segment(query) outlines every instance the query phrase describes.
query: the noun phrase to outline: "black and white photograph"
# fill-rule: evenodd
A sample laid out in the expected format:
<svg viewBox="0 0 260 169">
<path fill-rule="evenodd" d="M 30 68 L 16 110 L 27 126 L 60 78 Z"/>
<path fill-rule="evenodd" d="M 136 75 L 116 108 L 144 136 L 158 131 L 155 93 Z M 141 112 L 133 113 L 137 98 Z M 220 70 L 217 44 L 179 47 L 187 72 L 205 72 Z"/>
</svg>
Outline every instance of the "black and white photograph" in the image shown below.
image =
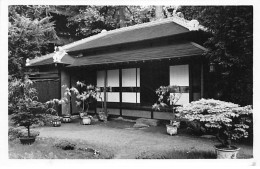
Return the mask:
<svg viewBox="0 0 260 169">
<path fill-rule="evenodd" d="M 117 162 L 123 159 L 128 163 L 142 162 L 167 161 L 163 166 L 173 167 L 175 162 L 180 166 L 182 160 L 202 162 L 213 161 L 212 165 L 230 162 L 229 165 L 241 164 L 251 166 L 259 165 L 256 159 L 255 112 L 255 91 L 254 61 L 256 47 L 254 39 L 255 33 L 255 12 L 258 8 L 253 4 L 178 4 L 168 0 L 166 4 L 113 4 L 84 1 L 54 4 L 50 1 L 26 2 L 24 3 L 8 3 L 4 5 L 6 14 L 1 16 L 3 27 L 6 47 L 5 64 L 6 71 L 1 71 L 6 77 L 6 103 L 1 106 L 7 108 L 1 113 L 7 115 L 2 118 L 5 122 L 6 147 L 2 150 L 10 163 L 14 159 L 17 163 L 30 159 L 39 160 L 46 159 L 50 165 L 63 159 L 67 162 L 79 160 L 77 166 L 95 167 L 86 165 L 90 161 L 98 165 L 100 159 L 105 162 Z"/>
</svg>

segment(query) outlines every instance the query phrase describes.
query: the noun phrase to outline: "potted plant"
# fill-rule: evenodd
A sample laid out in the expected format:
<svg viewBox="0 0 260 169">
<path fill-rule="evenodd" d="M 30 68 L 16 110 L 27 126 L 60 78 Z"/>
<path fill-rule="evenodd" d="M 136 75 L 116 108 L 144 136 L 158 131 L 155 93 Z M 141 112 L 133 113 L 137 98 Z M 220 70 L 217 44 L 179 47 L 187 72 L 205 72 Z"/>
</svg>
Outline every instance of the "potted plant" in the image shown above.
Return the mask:
<svg viewBox="0 0 260 169">
<path fill-rule="evenodd" d="M 60 117 L 59 116 L 57 111 L 58 107 L 58 105 L 62 104 L 63 100 L 55 99 L 51 99 L 51 100 L 46 102 L 45 104 L 46 104 L 47 109 L 46 113 L 51 114 L 52 116 L 51 121 L 51 125 L 52 123 L 53 127 L 59 127 L 61 126 L 61 122 L 62 118 Z"/>
<path fill-rule="evenodd" d="M 9 104 L 9 113 L 11 110 L 12 114 L 11 120 L 14 122 L 14 125 L 23 126 L 27 129 L 27 135 L 19 137 L 22 144 L 32 144 L 35 140 L 36 135 L 35 137 L 31 135 L 30 127 L 34 124 L 38 124 L 42 122 L 44 118 L 43 114 L 45 109 L 45 104 L 42 103 L 37 101 L 38 98 L 36 89 L 32 87 L 33 82 L 26 77 L 23 78 L 25 79 L 14 79 L 10 82 L 8 86 L 9 90 L 8 96 Z"/>
<path fill-rule="evenodd" d="M 173 119 L 169 121 L 171 123 L 166 125 L 167 133 L 171 135 L 176 135 L 177 133 L 177 129 L 180 125 L 180 123 L 177 118 L 176 113 L 176 104 L 179 100 L 180 99 L 182 94 L 179 86 L 173 85 L 175 86 L 160 86 L 156 91 L 158 98 L 157 102 L 154 104 L 152 108 L 156 110 L 159 110 L 166 107 L 172 109 L 173 113 Z"/>
<path fill-rule="evenodd" d="M 65 123 L 70 123 L 71 121 L 71 116 L 69 115 L 63 115 L 62 118 L 62 122 Z"/>
<path fill-rule="evenodd" d="M 182 114 L 181 116 L 186 119 L 190 121 L 196 120 L 200 122 L 205 128 L 215 135 L 217 139 L 221 144 L 214 146 L 217 154 L 217 158 L 221 158 L 236 159 L 239 148 L 231 144 L 231 140 L 238 140 L 242 138 L 248 138 L 248 132 L 252 122 L 252 110 L 253 112 L 252 106 L 248 106 L 242 107 L 236 104 L 212 99 L 200 99 L 202 100 L 192 102 L 182 107 L 178 107 L 177 110 Z"/>
<path fill-rule="evenodd" d="M 54 128 L 55 127 L 60 127 L 61 126 L 61 122 L 62 118 L 58 116 L 57 116 L 53 117 L 53 118 L 51 122 Z"/>
<path fill-rule="evenodd" d="M 67 88 L 66 91 L 68 93 L 64 94 L 67 95 L 71 96 L 71 93 L 74 93 L 76 96 L 77 101 L 76 102 L 76 106 L 82 107 L 81 111 L 79 113 L 81 120 L 81 122 L 80 123 L 84 125 L 87 124 L 91 124 L 91 120 L 93 117 L 89 115 L 88 114 L 90 104 L 97 100 L 97 98 L 98 88 L 93 86 L 94 85 L 88 85 L 88 86 L 82 82 L 77 81 L 77 86 L 81 87 L 79 89 L 79 90 L 74 87 L 70 88 L 71 89 Z"/>
</svg>

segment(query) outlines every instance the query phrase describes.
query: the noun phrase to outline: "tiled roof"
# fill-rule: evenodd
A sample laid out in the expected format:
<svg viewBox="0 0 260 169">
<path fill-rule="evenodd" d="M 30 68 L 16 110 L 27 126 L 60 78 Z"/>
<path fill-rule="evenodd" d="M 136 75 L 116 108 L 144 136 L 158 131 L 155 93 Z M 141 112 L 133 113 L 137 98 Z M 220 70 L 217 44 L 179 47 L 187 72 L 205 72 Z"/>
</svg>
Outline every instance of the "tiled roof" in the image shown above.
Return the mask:
<svg viewBox="0 0 260 169">
<path fill-rule="evenodd" d="M 92 65 L 106 64 L 113 63 L 127 62 L 136 61 L 144 61 L 149 60 L 166 59 L 171 58 L 186 57 L 190 56 L 201 55 L 203 54 L 205 50 L 204 48 L 199 46 L 199 45 L 192 42 L 181 42 L 183 43 L 178 43 L 166 46 L 155 47 L 151 48 L 146 48 L 134 50 L 125 51 L 113 53 L 94 55 L 85 57 L 77 58 L 74 63 L 68 66 L 69 67 L 74 67 Z"/>
<path fill-rule="evenodd" d="M 83 50 L 100 47 L 110 46 L 115 45 L 127 43 L 135 42 L 163 37 L 172 36 L 178 34 L 189 32 L 190 31 L 186 28 L 172 21 L 172 20 L 167 19 L 160 22 L 156 21 L 152 22 L 148 24 L 142 24 L 114 30 L 105 32 L 104 33 L 100 33 L 100 37 L 94 39 L 90 41 L 84 42 L 84 40 L 79 44 L 69 48 L 68 50 L 69 52 Z M 88 40 L 87 37 L 86 40 Z"/>
<path fill-rule="evenodd" d="M 146 23 L 139 24 L 132 26 L 122 28 L 104 32 L 98 34 L 66 45 L 62 46 L 62 49 L 68 53 L 74 51 L 85 50 L 95 48 L 108 46 L 139 41 L 171 36 L 184 33 L 189 32 L 189 30 L 197 30 L 188 23 L 193 23 L 177 17 L 170 17 L 172 18 L 163 19 Z M 53 53 L 37 58 L 33 59 L 29 61 L 29 66 L 44 65 L 53 63 L 53 58 L 54 53 Z M 68 54 L 63 57 L 67 58 Z M 72 62 L 70 57 L 69 63 Z"/>
<path fill-rule="evenodd" d="M 192 30 L 205 29 L 202 25 L 194 26 L 194 20 L 189 21 L 175 15 L 168 18 L 163 19 L 135 25 L 131 26 L 108 31 L 77 41 L 64 46 L 62 47 L 68 51 L 73 51 L 102 46 L 120 43 L 126 42 L 139 41 L 145 39 L 152 39 L 158 37 L 173 35 L 180 33 L 184 33 Z M 113 41 L 115 42 L 111 42 L 112 37 L 118 39 Z M 122 35 L 122 34 L 126 34 L 127 40 Z M 104 40 L 109 41 L 106 43 Z M 102 42 L 100 43 L 97 42 Z"/>
</svg>

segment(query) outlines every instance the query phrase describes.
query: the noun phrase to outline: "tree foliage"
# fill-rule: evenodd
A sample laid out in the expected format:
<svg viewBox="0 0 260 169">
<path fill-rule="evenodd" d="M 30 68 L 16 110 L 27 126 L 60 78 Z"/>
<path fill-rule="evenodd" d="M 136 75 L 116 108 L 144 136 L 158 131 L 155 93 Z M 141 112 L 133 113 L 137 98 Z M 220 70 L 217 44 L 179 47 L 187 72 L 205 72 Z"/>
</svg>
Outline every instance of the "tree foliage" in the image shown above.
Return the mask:
<svg viewBox="0 0 260 169">
<path fill-rule="evenodd" d="M 9 74 L 18 77 L 22 77 L 22 73 L 24 69 L 25 62 L 27 58 L 33 58 L 47 53 L 53 51 L 53 47 L 50 43 L 58 45 L 62 45 L 99 33 L 104 29 L 111 30 L 121 27 L 123 27 L 151 21 L 155 19 L 155 6 L 88 6 L 90 5 L 82 6 L 74 6 L 64 5 L 60 6 L 44 5 L 14 5 L 9 7 L 9 51 Z M 164 17 L 168 16 L 169 11 L 173 11 L 174 7 L 164 7 Z"/>
<path fill-rule="evenodd" d="M 32 87 L 33 83 L 33 82 L 26 77 L 26 78 L 22 79 L 18 79 L 14 78 L 13 79 L 8 85 L 8 112 L 12 114 L 12 118 L 11 118 L 15 125 L 23 126 L 27 128 L 28 132 L 28 136 L 30 136 L 30 126 L 33 124 L 39 124 L 44 118 L 44 116 L 45 104 L 42 103 L 37 101 L 37 93 L 36 89 Z"/>
<path fill-rule="evenodd" d="M 9 8 L 9 14 L 8 37 L 8 70 L 10 75 L 17 77 L 22 77 L 23 75 L 25 64 L 27 58 L 31 59 L 37 56 L 40 56 L 45 53 L 45 52 L 48 47 L 49 43 L 58 38 L 54 29 L 54 23 L 49 21 L 51 17 L 43 15 L 42 16 L 38 10 L 37 11 L 37 7 L 33 8 L 25 9 L 21 7 L 11 6 Z M 34 17 L 39 16 L 36 18 Z"/>
<path fill-rule="evenodd" d="M 153 7 L 128 6 L 57 6 L 52 8 L 52 12 L 59 15 L 66 16 L 67 22 L 67 27 L 72 28 L 77 28 L 77 29 L 74 35 L 77 36 L 88 36 L 99 33 L 104 29 L 109 30 L 127 26 L 134 25 L 138 23 L 149 22 L 154 15 L 154 11 Z"/>
<path fill-rule="evenodd" d="M 217 79 L 211 88 L 216 91 L 219 91 L 222 95 L 221 99 L 241 104 L 243 105 L 252 104 L 253 84 L 253 10 L 252 6 L 183 6 L 177 10 L 183 12 L 186 19 L 197 19 L 213 35 L 203 44 L 209 49 L 206 55 L 212 63 L 215 63 L 216 67 L 216 77 Z"/>
</svg>

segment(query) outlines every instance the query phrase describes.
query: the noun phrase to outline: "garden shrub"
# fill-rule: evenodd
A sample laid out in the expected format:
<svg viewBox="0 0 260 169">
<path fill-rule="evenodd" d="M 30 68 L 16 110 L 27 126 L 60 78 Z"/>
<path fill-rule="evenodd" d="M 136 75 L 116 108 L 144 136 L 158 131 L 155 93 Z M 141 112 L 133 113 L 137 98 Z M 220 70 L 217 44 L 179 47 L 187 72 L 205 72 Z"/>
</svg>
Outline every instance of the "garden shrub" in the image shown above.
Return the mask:
<svg viewBox="0 0 260 169">
<path fill-rule="evenodd" d="M 200 136 L 200 135 L 209 134 L 209 130 L 208 132 L 207 129 L 204 127 L 205 126 L 198 121 L 196 120 L 193 121 L 186 121 L 186 126 L 189 132 L 193 133 L 192 134 Z"/>
<path fill-rule="evenodd" d="M 8 138 L 11 142 L 12 141 L 20 137 L 27 136 L 28 136 L 28 134 L 26 130 L 19 127 L 9 127 L 8 134 Z M 33 137 L 39 136 L 40 132 L 38 131 L 31 130 L 31 136 L 35 136 Z"/>
<path fill-rule="evenodd" d="M 253 111 L 252 106 L 241 107 L 237 104 L 211 99 L 200 99 L 202 100 L 192 102 L 189 104 L 177 108 L 177 112 L 179 112 L 178 116 L 179 116 L 190 121 L 196 121 L 200 123 L 204 128 L 211 132 L 215 134 L 217 138 L 222 144 L 222 145 L 229 148 L 231 144 L 231 140 L 240 140 L 244 138 L 248 138 L 248 134 L 252 131 L 253 124 L 252 126 L 253 120 L 252 122 L 253 114 L 252 116 Z"/>
<path fill-rule="evenodd" d="M 8 139 L 11 141 L 16 139 L 20 137 L 22 132 L 23 131 L 19 128 L 11 127 L 9 127 L 8 134 Z"/>
<path fill-rule="evenodd" d="M 76 145 L 66 140 L 60 140 L 56 143 L 55 144 L 54 146 L 61 149 L 66 150 L 74 150 L 76 146 Z"/>
</svg>

